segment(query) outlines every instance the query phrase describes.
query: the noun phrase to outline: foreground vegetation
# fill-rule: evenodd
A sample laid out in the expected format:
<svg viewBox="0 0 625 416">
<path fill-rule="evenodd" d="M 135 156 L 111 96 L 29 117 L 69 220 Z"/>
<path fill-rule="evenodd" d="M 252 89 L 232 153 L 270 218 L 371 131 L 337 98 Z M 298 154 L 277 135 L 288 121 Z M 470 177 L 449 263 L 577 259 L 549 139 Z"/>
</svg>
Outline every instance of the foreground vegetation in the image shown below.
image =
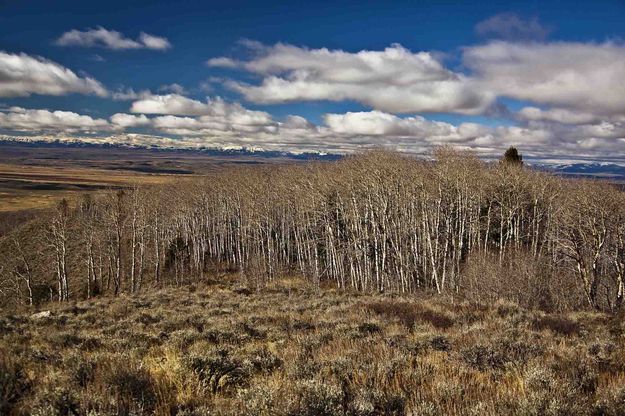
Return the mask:
<svg viewBox="0 0 625 416">
<path fill-rule="evenodd" d="M 242 286 L 238 276 L 215 276 L 215 280 L 182 287 L 51 305 L 51 311 L 32 315 L 32 308 L 0 316 L 0 414 L 15 415 L 316 415 L 623 415 L 625 411 L 625 323 L 621 317 L 592 312 L 553 314 L 527 310 L 509 302 L 482 304 L 452 298 L 370 294 L 324 289 L 300 279 L 277 279 L 262 289 Z"/>
</svg>

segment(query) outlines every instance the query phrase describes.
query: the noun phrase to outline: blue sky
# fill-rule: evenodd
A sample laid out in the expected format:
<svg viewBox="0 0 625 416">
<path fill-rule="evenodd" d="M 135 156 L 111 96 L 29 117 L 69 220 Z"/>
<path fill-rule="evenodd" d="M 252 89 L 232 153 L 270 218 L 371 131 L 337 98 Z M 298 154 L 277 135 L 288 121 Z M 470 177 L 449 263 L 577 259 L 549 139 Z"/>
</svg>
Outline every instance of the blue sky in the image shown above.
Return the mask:
<svg viewBox="0 0 625 416">
<path fill-rule="evenodd" d="M 472 149 L 483 155 L 495 154 L 512 143 L 536 156 L 568 158 L 582 156 L 606 161 L 625 148 L 625 47 L 625 1 L 582 2 L 556 1 L 484 2 L 435 1 L 409 2 L 147 2 L 21 1 L 0 1 L 0 134 L 10 138 L 96 141 L 188 147 L 248 147 L 292 151 L 350 152 L 377 145 L 420 154 L 442 144 Z"/>
</svg>

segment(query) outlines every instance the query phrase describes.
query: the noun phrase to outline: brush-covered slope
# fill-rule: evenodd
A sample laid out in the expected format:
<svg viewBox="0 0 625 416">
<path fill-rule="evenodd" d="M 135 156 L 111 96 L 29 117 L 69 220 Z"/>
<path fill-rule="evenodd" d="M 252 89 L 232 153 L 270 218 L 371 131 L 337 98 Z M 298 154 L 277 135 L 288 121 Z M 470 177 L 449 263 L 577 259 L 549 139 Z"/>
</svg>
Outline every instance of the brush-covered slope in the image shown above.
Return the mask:
<svg viewBox="0 0 625 416">
<path fill-rule="evenodd" d="M 225 276 L 193 286 L 149 291 L 133 296 L 108 297 L 45 307 L 42 314 L 30 309 L 0 316 L 0 414 L 88 415 L 380 415 L 384 414 L 445 415 L 525 414 L 542 415 L 624 414 L 625 410 L 625 330 L 623 320 L 598 313 L 555 315 L 529 311 L 504 302 L 488 306 L 448 300 L 341 292 L 331 289 L 317 289 L 300 280 L 278 280 L 259 290 L 242 286 L 235 278 Z"/>
</svg>

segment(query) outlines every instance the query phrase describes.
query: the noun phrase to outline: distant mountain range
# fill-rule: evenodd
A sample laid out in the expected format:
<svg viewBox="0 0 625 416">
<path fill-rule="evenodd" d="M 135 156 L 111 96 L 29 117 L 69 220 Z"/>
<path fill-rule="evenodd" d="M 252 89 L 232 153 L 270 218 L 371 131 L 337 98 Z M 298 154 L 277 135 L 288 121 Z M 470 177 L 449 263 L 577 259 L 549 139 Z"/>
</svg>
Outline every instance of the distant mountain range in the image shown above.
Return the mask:
<svg viewBox="0 0 625 416">
<path fill-rule="evenodd" d="M 239 157 L 278 158 L 297 160 L 324 160 L 328 161 L 341 159 L 344 155 L 312 152 L 305 153 L 282 151 L 273 151 L 251 148 L 215 148 L 211 147 L 190 149 L 159 146 L 152 146 L 125 144 L 102 144 L 77 141 L 72 142 L 55 140 L 16 140 L 6 136 L 0 137 L 0 145 L 17 145 L 25 147 L 73 148 L 114 149 L 138 149 L 158 152 L 185 153 L 183 154 L 197 153 L 209 156 L 216 156 L 237 158 Z M 569 176 L 600 177 L 625 181 L 625 165 L 609 162 L 600 162 L 592 161 L 584 162 L 572 161 L 562 162 L 552 159 L 548 161 L 538 159 L 526 161 L 526 165 L 538 170 L 550 172 L 556 174 Z"/>
<path fill-rule="evenodd" d="M 251 148 L 216 148 L 212 147 L 200 148 L 181 148 L 162 146 L 136 145 L 130 144 L 89 143 L 78 141 L 42 140 L 16 140 L 9 137 L 2 137 L 0 140 L 0 146 L 5 145 L 17 145 L 25 147 L 74 148 L 113 149 L 137 149 L 154 151 L 159 152 L 184 153 L 198 153 L 210 156 L 230 156 L 234 157 L 251 156 L 255 156 L 263 158 L 283 158 L 299 160 L 336 160 L 341 159 L 342 155 L 319 152 L 303 152 L 273 151 Z"/>
<path fill-rule="evenodd" d="M 625 166 L 613 163 L 605 162 L 588 162 L 566 163 L 541 163 L 537 162 L 531 163 L 528 164 L 533 168 L 540 170 L 551 172 L 557 174 L 570 176 L 599 177 L 610 178 L 622 180 L 625 180 Z"/>
</svg>

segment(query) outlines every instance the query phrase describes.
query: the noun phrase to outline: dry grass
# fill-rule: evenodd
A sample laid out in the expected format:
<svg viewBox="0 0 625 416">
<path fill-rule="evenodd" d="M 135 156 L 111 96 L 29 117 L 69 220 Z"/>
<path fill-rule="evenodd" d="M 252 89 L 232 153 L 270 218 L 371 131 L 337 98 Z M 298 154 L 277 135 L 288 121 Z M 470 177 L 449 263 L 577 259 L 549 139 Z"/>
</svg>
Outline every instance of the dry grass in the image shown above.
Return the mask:
<svg viewBox="0 0 625 416">
<path fill-rule="evenodd" d="M 0 212 L 8 212 L 47 207 L 52 206 L 63 198 L 73 199 L 85 192 L 95 192 L 114 187 L 123 187 L 135 184 L 141 185 L 162 184 L 172 180 L 176 175 L 156 174 L 147 174 L 125 171 L 115 171 L 93 168 L 38 166 L 25 166 L 0 163 Z"/>
<path fill-rule="evenodd" d="M 368 295 L 316 289 L 296 279 L 278 281 L 259 291 L 241 287 L 234 279 L 225 278 L 201 285 L 53 306 L 50 318 L 30 318 L 32 311 L 0 316 L 0 414 L 179 415 L 505 415 L 620 415 L 625 413 L 625 327 L 624 320 L 594 313 L 554 315 L 530 311 L 506 302 L 490 306 L 384 295 Z"/>
</svg>

